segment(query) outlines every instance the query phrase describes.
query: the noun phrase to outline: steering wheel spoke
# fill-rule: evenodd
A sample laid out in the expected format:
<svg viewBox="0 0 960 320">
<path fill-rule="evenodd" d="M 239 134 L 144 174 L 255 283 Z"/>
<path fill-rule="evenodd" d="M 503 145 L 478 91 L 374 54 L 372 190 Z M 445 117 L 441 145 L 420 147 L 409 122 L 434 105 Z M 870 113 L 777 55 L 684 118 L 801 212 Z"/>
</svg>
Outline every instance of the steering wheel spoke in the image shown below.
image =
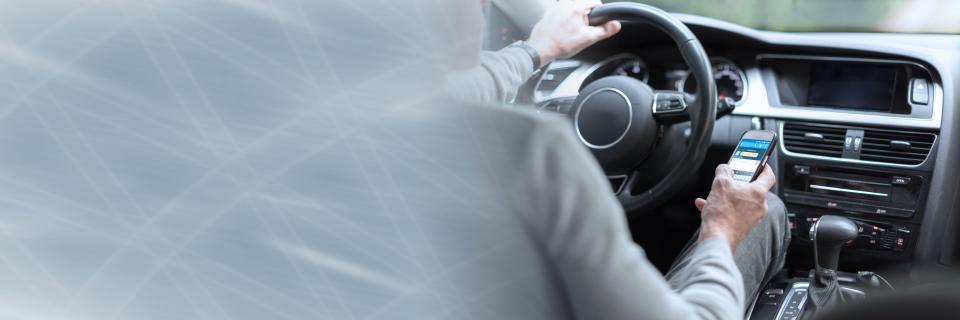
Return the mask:
<svg viewBox="0 0 960 320">
<path fill-rule="evenodd" d="M 634 171 L 621 175 L 608 177 L 613 181 L 613 179 L 618 178 L 621 180 L 619 187 L 614 190 L 616 196 L 621 199 L 628 199 L 634 197 L 633 191 L 637 185 L 638 177 L 638 172 Z"/>
<path fill-rule="evenodd" d="M 681 91 L 663 90 L 654 91 L 654 98 L 652 112 L 656 120 L 662 124 L 670 124 L 687 121 L 691 118 L 690 117 L 687 109 L 694 101 L 694 97 Z"/>
<path fill-rule="evenodd" d="M 569 116 L 575 99 L 577 97 L 565 97 L 561 98 L 557 98 L 548 100 L 540 103 L 536 105 L 537 113 L 555 113 Z"/>
</svg>

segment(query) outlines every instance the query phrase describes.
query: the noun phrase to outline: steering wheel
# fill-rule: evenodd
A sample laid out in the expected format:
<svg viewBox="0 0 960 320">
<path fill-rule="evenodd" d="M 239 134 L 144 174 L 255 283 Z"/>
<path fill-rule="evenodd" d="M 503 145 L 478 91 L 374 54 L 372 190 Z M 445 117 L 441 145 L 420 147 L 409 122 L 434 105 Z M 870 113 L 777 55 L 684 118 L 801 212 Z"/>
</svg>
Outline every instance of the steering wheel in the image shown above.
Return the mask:
<svg viewBox="0 0 960 320">
<path fill-rule="evenodd" d="M 660 204 L 678 191 L 687 176 L 698 170 L 703 161 L 708 148 L 717 112 L 717 93 L 714 81 L 700 81 L 695 94 L 691 96 L 681 91 L 654 90 L 639 80 L 625 76 L 609 76 L 594 81 L 581 90 L 570 110 L 577 136 L 589 148 L 608 176 L 618 176 L 626 178 L 617 196 L 628 212 L 644 212 Z M 696 79 L 713 79 L 709 58 L 696 36 L 680 21 L 664 11 L 648 5 L 633 3 L 610 3 L 594 8 L 589 17 L 590 23 L 595 26 L 614 19 L 629 22 L 640 22 L 653 25 L 670 36 Z M 668 134 L 671 128 L 686 120 L 690 121 L 689 138 L 683 134 Z M 673 163 L 669 154 L 685 144 L 687 146 L 679 161 Z M 651 181 L 650 176 L 662 176 L 662 172 L 668 172 L 662 178 Z"/>
</svg>

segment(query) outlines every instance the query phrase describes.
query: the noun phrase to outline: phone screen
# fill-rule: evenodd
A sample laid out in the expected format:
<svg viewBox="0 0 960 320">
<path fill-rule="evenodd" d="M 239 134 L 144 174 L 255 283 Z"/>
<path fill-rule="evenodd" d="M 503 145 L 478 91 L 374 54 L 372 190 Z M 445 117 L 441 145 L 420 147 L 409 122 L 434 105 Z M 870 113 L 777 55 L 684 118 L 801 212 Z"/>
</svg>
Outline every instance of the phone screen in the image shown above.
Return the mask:
<svg viewBox="0 0 960 320">
<path fill-rule="evenodd" d="M 759 171 L 761 163 L 769 148 L 771 141 L 766 140 L 742 139 L 730 160 L 729 165 L 734 172 L 734 180 L 750 182 L 758 169 Z"/>
</svg>

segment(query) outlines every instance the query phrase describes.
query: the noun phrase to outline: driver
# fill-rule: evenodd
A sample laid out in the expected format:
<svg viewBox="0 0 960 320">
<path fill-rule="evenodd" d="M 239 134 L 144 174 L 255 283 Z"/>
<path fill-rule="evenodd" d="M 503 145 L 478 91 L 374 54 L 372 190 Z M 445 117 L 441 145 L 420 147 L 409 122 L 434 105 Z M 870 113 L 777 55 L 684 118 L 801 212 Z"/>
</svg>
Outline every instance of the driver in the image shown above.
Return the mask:
<svg viewBox="0 0 960 320">
<path fill-rule="evenodd" d="M 709 197 L 693 201 L 701 213 L 702 222 L 697 234 L 664 277 L 645 257 L 642 249 L 632 242 L 625 222 L 623 209 L 612 194 L 601 170 L 564 124 L 535 121 L 528 144 L 520 147 L 529 157 L 516 164 L 532 181 L 530 190 L 551 190 L 541 195 L 528 195 L 536 201 L 524 217 L 535 243 L 540 243 L 564 288 L 575 313 L 579 318 L 702 319 L 728 319 L 741 318 L 764 284 L 782 268 L 789 239 L 785 208 L 776 196 L 768 192 L 776 182 L 772 169 L 767 165 L 756 181 L 748 184 L 732 181 L 732 170 L 725 165 L 718 166 Z M 528 54 L 536 51 L 541 62 L 572 55 L 596 42 L 616 34 L 622 26 L 617 22 L 609 22 L 598 28 L 588 25 L 587 15 L 600 1 L 559 1 L 535 27 L 529 40 L 522 45 L 509 47 L 496 53 L 483 53 L 472 67 L 466 58 L 452 64 L 459 67 L 450 77 L 458 78 L 453 93 L 481 102 L 512 100 L 517 88 L 537 66 L 537 57 Z M 462 54 L 458 57 L 471 57 L 476 55 Z M 523 139 L 514 137 L 501 140 Z"/>
<path fill-rule="evenodd" d="M 542 67 L 559 58 L 567 58 L 598 42 L 617 34 L 622 27 L 619 21 L 611 21 L 596 27 L 586 25 L 586 14 L 593 8 L 601 4 L 600 0 L 572 1 L 565 0 L 551 4 L 542 18 L 534 25 L 528 40 L 514 44 L 495 52 L 481 52 L 480 66 L 449 73 L 448 92 L 465 100 L 488 103 L 508 103 L 514 100 L 520 86 Z"/>
</svg>

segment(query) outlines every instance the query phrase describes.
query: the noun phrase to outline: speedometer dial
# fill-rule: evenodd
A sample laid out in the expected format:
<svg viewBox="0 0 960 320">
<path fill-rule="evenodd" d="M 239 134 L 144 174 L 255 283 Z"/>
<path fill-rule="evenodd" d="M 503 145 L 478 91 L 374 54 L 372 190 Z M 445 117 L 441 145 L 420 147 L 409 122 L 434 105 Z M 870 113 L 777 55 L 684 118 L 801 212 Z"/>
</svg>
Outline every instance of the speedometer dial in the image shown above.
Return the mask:
<svg viewBox="0 0 960 320">
<path fill-rule="evenodd" d="M 713 66 L 712 70 L 716 86 L 719 99 L 730 98 L 737 103 L 743 102 L 746 90 L 746 86 L 744 74 L 736 65 L 729 61 L 724 59 L 712 59 Z M 688 76 L 684 80 L 683 87 L 683 91 L 691 94 L 696 92 L 697 88 L 697 84 L 694 78 Z"/>
<path fill-rule="evenodd" d="M 637 59 L 633 59 L 625 62 L 617 66 L 613 73 L 615 75 L 627 76 L 632 77 L 639 80 L 643 82 L 647 82 L 649 75 L 647 67 L 643 60 Z"/>
</svg>

